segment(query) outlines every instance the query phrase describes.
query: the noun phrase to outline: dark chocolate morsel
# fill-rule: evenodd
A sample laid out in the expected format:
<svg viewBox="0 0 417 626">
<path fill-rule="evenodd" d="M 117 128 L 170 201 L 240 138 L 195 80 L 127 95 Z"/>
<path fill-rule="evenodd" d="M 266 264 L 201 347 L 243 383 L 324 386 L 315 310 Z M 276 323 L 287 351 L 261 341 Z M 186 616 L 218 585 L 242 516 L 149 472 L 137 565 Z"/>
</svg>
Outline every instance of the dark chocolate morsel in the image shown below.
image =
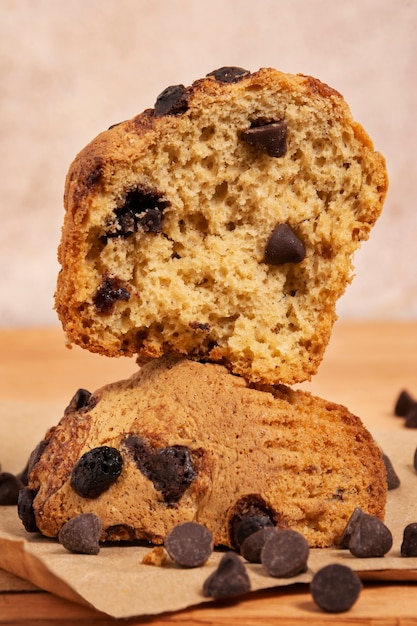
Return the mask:
<svg viewBox="0 0 417 626">
<path fill-rule="evenodd" d="M 118 478 L 122 472 L 123 464 L 123 460 L 119 451 L 115 448 L 107 446 L 103 446 L 92 449 L 83 454 L 73 469 L 70 482 L 71 486 L 78 495 L 84 498 L 96 498 L 110 487 Z"/>
<path fill-rule="evenodd" d="M 348 549 L 350 540 L 354 529 L 359 520 L 361 516 L 365 514 L 365 513 L 360 507 L 356 507 L 352 513 L 339 540 L 339 549 Z"/>
<path fill-rule="evenodd" d="M 410 428 L 417 428 L 417 404 L 415 404 L 407 413 L 405 417 L 405 421 L 404 423 L 405 427 Z"/>
<path fill-rule="evenodd" d="M 241 543 L 252 533 L 267 525 L 273 525 L 274 513 L 262 498 L 256 494 L 250 494 L 237 501 L 233 508 L 229 524 L 231 542 L 235 549 L 239 550 Z"/>
<path fill-rule="evenodd" d="M 18 503 L 18 499 L 19 493 L 24 486 L 23 482 L 19 478 L 13 474 L 6 472 L 0 472 L 0 505 L 6 505 L 4 506 L 15 505 Z"/>
<path fill-rule="evenodd" d="M 250 75 L 250 71 L 239 67 L 229 66 L 224 66 L 209 73 L 206 77 L 212 77 L 219 82 L 228 83 L 236 83 Z"/>
<path fill-rule="evenodd" d="M 162 223 L 163 211 L 170 205 L 169 201 L 163 199 L 161 195 L 155 190 L 145 189 L 140 187 L 129 191 L 126 194 L 123 205 L 116 209 L 112 218 L 107 222 L 105 235 L 101 238 L 105 244 L 108 239 L 120 237 L 127 237 L 140 230 L 146 233 L 160 233 L 162 230 Z"/>
<path fill-rule="evenodd" d="M 42 440 L 35 448 L 31 453 L 29 457 L 28 461 L 25 467 L 17 476 L 24 486 L 27 486 L 28 480 L 29 475 L 34 467 L 40 459 L 43 453 L 49 444 L 49 440 Z"/>
<path fill-rule="evenodd" d="M 305 247 L 303 243 L 296 235 L 289 225 L 285 223 L 281 223 L 276 226 L 267 243 L 265 251 L 264 260 L 266 264 L 277 266 L 287 263 L 299 263 L 304 260 L 306 253 Z"/>
<path fill-rule="evenodd" d="M 250 591 L 251 585 L 249 577 L 243 562 L 235 552 L 226 552 L 222 557 L 217 568 L 205 581 L 203 585 L 203 596 L 210 597 L 217 599 L 231 597 L 243 594 Z"/>
<path fill-rule="evenodd" d="M 174 527 L 168 534 L 164 543 L 165 548 L 168 554 L 174 562 L 183 567 L 188 568 L 200 567 L 206 562 L 212 553 L 214 544 L 213 536 L 209 530 L 204 526 L 195 522 L 185 522 Z"/>
<path fill-rule="evenodd" d="M 359 558 L 382 557 L 391 549 L 393 542 L 392 533 L 384 523 L 375 516 L 365 513 L 360 517 L 353 530 L 349 543 L 349 550 L 353 556 Z"/>
<path fill-rule="evenodd" d="M 413 462 L 413 466 L 416 471 L 417 471 L 417 447 L 414 454 Z"/>
<path fill-rule="evenodd" d="M 82 408 L 86 407 L 88 404 L 92 393 L 85 389 L 79 388 L 75 393 L 68 405 L 65 409 L 64 413 L 66 415 L 70 413 L 76 412 Z"/>
<path fill-rule="evenodd" d="M 137 466 L 144 476 L 151 480 L 156 490 L 160 492 L 166 502 L 171 503 L 178 502 L 186 490 L 198 475 L 194 468 L 193 461 L 190 449 L 185 446 L 179 445 L 156 449 L 148 445 L 139 437 L 135 435 L 129 435 L 125 440 L 125 444 L 132 455 Z"/>
<path fill-rule="evenodd" d="M 253 125 L 248 129 L 241 132 L 240 136 L 243 141 L 253 146 L 257 149 L 267 154 L 268 156 L 277 158 L 284 156 L 287 150 L 286 137 L 287 139 L 287 124 L 283 121 L 278 121 L 259 125 Z"/>
<path fill-rule="evenodd" d="M 59 532 L 58 537 L 59 542 L 68 550 L 72 552 L 93 555 L 99 554 L 100 548 L 99 541 L 102 530 L 102 526 L 100 518 L 95 513 L 84 513 L 76 516 L 64 524 Z"/>
<path fill-rule="evenodd" d="M 35 517 L 33 506 L 33 502 L 36 496 L 36 491 L 28 488 L 24 488 L 19 492 L 17 510 L 18 508 L 18 515 L 22 522 L 27 532 L 38 532 L 38 529 Z"/>
<path fill-rule="evenodd" d="M 289 529 L 285 529 L 273 534 L 271 533 L 267 538 L 261 552 L 261 563 L 269 575 L 273 577 L 286 578 L 292 577 L 306 571 L 309 552 L 309 545 L 305 537 L 297 531 Z"/>
<path fill-rule="evenodd" d="M 243 558 L 252 563 L 261 563 L 261 557 L 262 549 L 266 541 L 270 534 L 281 532 L 280 529 L 274 526 L 266 526 L 261 529 L 249 535 L 240 545 L 240 553 Z"/>
<path fill-rule="evenodd" d="M 401 557 L 413 557 L 417 556 L 417 523 L 409 523 L 404 529 L 403 534 L 403 538 L 401 546 Z"/>
<path fill-rule="evenodd" d="M 314 575 L 310 585 L 310 589 L 313 599 L 319 608 L 327 612 L 336 613 L 347 611 L 352 607 L 357 600 L 363 587 L 362 583 L 358 575 L 350 568 L 344 565 L 334 563 L 326 566 L 317 571 Z"/>
<path fill-rule="evenodd" d="M 187 90 L 184 85 L 180 84 L 167 87 L 157 98 L 154 107 L 154 113 L 155 117 L 160 117 L 166 115 L 180 115 L 186 111 L 188 107 L 188 97 Z"/>
<path fill-rule="evenodd" d="M 395 489 L 399 487 L 401 483 L 399 478 L 395 471 L 391 461 L 387 455 L 383 453 L 382 458 L 386 468 L 387 484 L 387 490 L 391 490 Z"/>
<path fill-rule="evenodd" d="M 410 410 L 417 404 L 416 402 L 406 390 L 402 390 L 399 395 L 395 404 L 394 409 L 394 415 L 401 417 L 405 417 Z"/>
<path fill-rule="evenodd" d="M 99 314 L 108 315 L 112 313 L 115 303 L 119 301 L 128 301 L 130 298 L 130 291 L 125 287 L 123 285 L 122 281 L 115 277 L 105 277 L 102 283 L 94 295 L 93 300 L 96 309 Z"/>
</svg>

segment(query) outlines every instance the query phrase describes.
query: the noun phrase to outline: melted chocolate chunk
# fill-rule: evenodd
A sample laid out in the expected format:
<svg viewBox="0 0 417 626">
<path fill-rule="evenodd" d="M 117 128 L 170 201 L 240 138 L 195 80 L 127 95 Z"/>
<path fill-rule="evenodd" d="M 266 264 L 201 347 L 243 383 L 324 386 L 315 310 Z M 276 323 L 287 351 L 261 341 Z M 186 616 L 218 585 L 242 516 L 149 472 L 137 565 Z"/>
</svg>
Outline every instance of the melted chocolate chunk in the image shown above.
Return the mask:
<svg viewBox="0 0 417 626">
<path fill-rule="evenodd" d="M 70 401 L 68 405 L 65 410 L 65 415 L 76 412 L 85 407 L 88 406 L 92 394 L 87 390 L 80 388 L 76 392 Z"/>
<path fill-rule="evenodd" d="M 206 562 L 212 553 L 214 544 L 213 536 L 209 530 L 204 526 L 195 522 L 185 522 L 174 527 L 168 534 L 165 540 L 164 546 L 168 554 L 174 562 L 183 567 L 188 568 L 200 567 Z"/>
<path fill-rule="evenodd" d="M 395 404 L 394 409 L 394 415 L 401 417 L 405 417 L 412 408 L 417 405 L 416 402 L 406 390 L 403 390 L 399 395 Z"/>
<path fill-rule="evenodd" d="M 276 226 L 269 239 L 266 246 L 264 260 L 266 264 L 277 266 L 287 263 L 299 263 L 304 260 L 306 253 L 304 244 L 295 234 L 291 227 L 284 223 L 282 223 Z"/>
<path fill-rule="evenodd" d="M 155 117 L 160 117 L 166 115 L 182 115 L 188 108 L 188 96 L 187 89 L 181 84 L 167 87 L 157 98 L 154 107 L 154 113 Z"/>
<path fill-rule="evenodd" d="M 85 453 L 79 460 L 72 472 L 70 485 L 78 495 L 84 498 L 92 499 L 97 497 L 111 486 L 117 479 L 120 475 L 123 467 L 123 460 L 121 454 L 116 448 L 106 446 L 102 446 L 93 449 Z"/>
<path fill-rule="evenodd" d="M 287 529 L 268 535 L 261 552 L 261 562 L 264 568 L 270 576 L 282 578 L 287 578 L 295 576 L 306 571 L 309 552 L 309 545 L 305 537 L 300 533 L 293 530 Z"/>
<path fill-rule="evenodd" d="M 401 546 L 401 557 L 413 557 L 417 556 L 417 523 L 409 523 L 404 529 L 403 534 L 403 538 Z"/>
<path fill-rule="evenodd" d="M 130 298 L 130 292 L 123 284 L 121 280 L 115 277 L 105 277 L 102 283 L 96 292 L 93 298 L 93 302 L 97 311 L 99 314 L 108 315 L 112 313 L 115 304 L 119 301 L 128 301 Z"/>
<path fill-rule="evenodd" d="M 387 490 L 391 490 L 395 489 L 399 487 L 401 483 L 399 478 L 395 471 L 391 461 L 387 455 L 383 453 L 382 458 L 385 465 L 387 478 Z"/>
<path fill-rule="evenodd" d="M 382 521 L 373 515 L 363 513 L 359 518 L 354 527 L 348 545 L 349 550 L 355 557 L 359 558 L 382 557 L 391 549 L 393 542 L 392 533 Z"/>
<path fill-rule="evenodd" d="M 267 154 L 268 156 L 277 158 L 284 156 L 287 150 L 286 137 L 287 139 L 287 124 L 283 121 L 277 121 L 259 125 L 255 123 L 248 129 L 241 132 L 240 136 L 243 141 L 253 146 L 257 149 Z"/>
<path fill-rule="evenodd" d="M 18 515 L 22 522 L 27 532 L 38 532 L 38 528 L 37 525 L 33 506 L 33 502 L 36 496 L 36 491 L 28 488 L 24 488 L 19 492 L 18 501 Z"/>
<path fill-rule="evenodd" d="M 19 493 L 24 486 L 23 482 L 19 478 L 13 474 L 6 472 L 0 472 L 0 505 L 8 506 L 11 505 L 16 505 L 18 502 Z"/>
<path fill-rule="evenodd" d="M 105 234 L 102 239 L 105 243 L 109 238 L 121 237 L 127 237 L 140 230 L 146 233 L 158 233 L 162 232 L 162 223 L 163 211 L 171 203 L 162 199 L 161 195 L 155 191 L 138 188 L 127 193 L 122 207 L 118 208 L 114 211 L 114 219 L 107 225 Z"/>
<path fill-rule="evenodd" d="M 132 455 L 137 466 L 144 476 L 152 481 L 156 490 L 160 492 L 167 503 L 171 503 L 178 502 L 186 490 L 198 475 L 194 468 L 191 452 L 186 446 L 178 445 L 156 449 L 148 445 L 139 437 L 135 435 L 129 435 L 125 440 L 125 444 Z"/>
<path fill-rule="evenodd" d="M 252 73 L 247 70 L 239 67 L 229 66 L 224 66 L 209 73 L 206 77 L 214 77 L 218 82 L 229 83 L 234 83 L 238 82 L 247 77 Z"/>
<path fill-rule="evenodd" d="M 100 550 L 99 541 L 102 530 L 102 525 L 100 519 L 96 514 L 90 513 L 81 514 L 71 519 L 63 525 L 58 535 L 59 542 L 69 551 L 77 553 L 93 555 L 98 554 Z"/>
<path fill-rule="evenodd" d="M 244 564 L 235 552 L 226 552 L 222 557 L 217 568 L 205 581 L 203 587 L 203 594 L 205 597 L 220 598 L 226 598 L 236 596 L 250 591 L 251 587 L 251 583 Z"/>
<path fill-rule="evenodd" d="M 281 532 L 279 528 L 272 526 L 266 526 L 261 529 L 249 535 L 240 545 L 240 553 L 243 558 L 252 563 L 261 563 L 261 555 L 263 547 L 270 534 Z"/>
<path fill-rule="evenodd" d="M 354 604 L 357 600 L 363 586 L 359 576 L 350 568 L 344 565 L 338 564 L 331 564 L 322 568 L 314 575 L 310 586 L 310 590 L 314 601 L 322 610 L 333 613 L 338 613 L 348 611 Z"/>
<path fill-rule="evenodd" d="M 265 526 L 273 525 L 274 513 L 261 497 L 255 494 L 252 494 L 240 499 L 235 505 L 230 520 L 229 529 L 232 545 L 238 550 L 241 544 L 251 533 L 256 531 Z"/>
</svg>

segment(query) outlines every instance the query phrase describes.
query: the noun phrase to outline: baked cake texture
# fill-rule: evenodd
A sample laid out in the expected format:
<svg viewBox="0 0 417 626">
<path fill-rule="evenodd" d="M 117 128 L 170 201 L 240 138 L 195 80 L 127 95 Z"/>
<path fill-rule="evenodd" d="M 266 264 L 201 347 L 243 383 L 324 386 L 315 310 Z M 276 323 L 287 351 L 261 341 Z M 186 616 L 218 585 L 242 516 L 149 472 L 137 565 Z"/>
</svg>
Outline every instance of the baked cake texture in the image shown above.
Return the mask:
<svg viewBox="0 0 417 626">
<path fill-rule="evenodd" d="M 172 356 L 166 356 L 148 362 L 129 379 L 107 385 L 92 394 L 85 392 L 76 394 L 59 423 L 48 432 L 29 474 L 28 488 L 37 529 L 46 536 L 56 537 L 64 524 L 80 514 L 95 513 L 101 520 L 103 541 L 144 539 L 160 545 L 174 526 L 187 521 L 198 521 L 211 531 L 216 544 L 237 548 L 240 525 L 246 521 L 293 529 L 301 532 L 313 548 L 336 544 L 356 507 L 383 519 L 387 492 L 385 468 L 380 450 L 360 420 L 344 407 L 283 385 L 259 389 L 252 388 L 241 377 L 230 374 L 224 366 Z"/>
<path fill-rule="evenodd" d="M 235 67 L 219 69 L 187 88 L 180 84 L 168 88 L 156 99 L 155 107 L 102 133 L 78 154 L 67 173 L 64 202 L 66 211 L 59 253 L 61 268 L 56 293 L 56 309 L 70 343 L 110 356 L 138 355 L 143 361 L 170 353 L 218 363 L 253 382 L 291 384 L 307 380 L 316 372 L 331 333 L 337 301 L 351 279 L 353 253 L 367 237 L 382 208 L 388 184 L 384 160 L 362 127 L 354 121 L 347 104 L 338 92 L 314 78 L 264 68 L 254 73 Z"/>
</svg>

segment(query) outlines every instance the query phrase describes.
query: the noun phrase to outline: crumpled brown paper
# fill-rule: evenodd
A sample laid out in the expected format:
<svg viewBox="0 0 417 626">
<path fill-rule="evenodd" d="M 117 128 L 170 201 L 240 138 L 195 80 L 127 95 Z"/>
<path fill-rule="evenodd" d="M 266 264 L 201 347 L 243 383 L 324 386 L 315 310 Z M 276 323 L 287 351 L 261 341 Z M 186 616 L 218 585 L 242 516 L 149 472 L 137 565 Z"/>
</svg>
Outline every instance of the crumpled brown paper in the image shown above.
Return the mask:
<svg viewBox="0 0 417 626">
<path fill-rule="evenodd" d="M 209 601 L 201 594 L 204 581 L 215 568 L 222 554 L 216 551 L 204 567 L 193 569 L 182 569 L 169 561 L 161 567 L 142 564 L 142 557 L 150 551 L 149 547 L 126 545 L 102 546 L 99 554 L 94 556 L 70 554 L 56 541 L 26 532 L 18 519 L 15 507 L 0 507 L 0 567 L 34 585 L 68 599 L 91 606 L 116 618 L 122 618 L 171 612 Z M 374 432 L 375 438 L 390 458 L 401 481 L 399 489 L 388 492 L 386 523 L 393 533 L 394 545 L 389 554 L 382 558 L 356 559 L 347 551 L 332 549 L 315 549 L 310 551 L 308 571 L 292 579 L 280 579 L 268 577 L 260 565 L 247 563 L 247 567 L 253 591 L 298 583 L 308 583 L 316 571 L 326 564 L 338 562 L 348 565 L 360 573 L 363 578 L 375 580 L 417 580 L 417 558 L 401 558 L 400 551 L 403 530 L 407 523 L 417 521 L 417 474 L 413 467 L 414 452 L 417 446 L 417 431 L 404 430 Z"/>
</svg>

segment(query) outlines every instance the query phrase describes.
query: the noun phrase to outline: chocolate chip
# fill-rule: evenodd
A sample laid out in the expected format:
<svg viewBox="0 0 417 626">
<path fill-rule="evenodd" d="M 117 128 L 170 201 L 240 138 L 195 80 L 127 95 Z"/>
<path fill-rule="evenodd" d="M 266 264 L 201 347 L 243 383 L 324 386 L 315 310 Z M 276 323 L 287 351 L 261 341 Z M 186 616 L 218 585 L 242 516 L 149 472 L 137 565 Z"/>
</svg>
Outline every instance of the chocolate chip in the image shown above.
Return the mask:
<svg viewBox="0 0 417 626">
<path fill-rule="evenodd" d="M 154 107 L 154 113 L 155 117 L 160 117 L 166 115 L 182 115 L 188 108 L 188 96 L 187 89 L 181 84 L 167 87 L 157 98 Z"/>
<path fill-rule="evenodd" d="M 81 514 L 71 519 L 63 525 L 58 535 L 59 542 L 68 550 L 72 552 L 93 555 L 98 554 L 100 550 L 99 541 L 102 530 L 102 525 L 100 519 L 96 514 L 90 513 Z"/>
<path fill-rule="evenodd" d="M 271 533 L 267 538 L 261 552 L 261 562 L 264 568 L 270 576 L 282 578 L 287 578 L 295 576 L 306 571 L 309 552 L 309 545 L 305 537 L 300 533 L 290 529 L 286 529 L 273 534 Z"/>
<path fill-rule="evenodd" d="M 186 490 L 196 477 L 197 473 L 194 468 L 191 452 L 186 446 L 176 445 L 160 449 L 156 449 L 148 445 L 136 435 L 128 435 L 125 440 L 125 444 L 132 455 L 135 462 L 138 468 L 146 477 L 152 481 L 155 489 L 161 493 L 165 501 L 171 503 L 179 501 Z"/>
<path fill-rule="evenodd" d="M 268 156 L 277 158 L 284 156 L 287 150 L 286 137 L 287 139 L 287 125 L 283 120 L 260 125 L 255 124 L 248 129 L 241 132 L 240 136 L 243 141 L 253 146 L 260 151 L 266 153 Z"/>
<path fill-rule="evenodd" d="M 146 189 L 139 187 L 139 188 L 131 190 L 126 194 L 123 205 L 114 211 L 114 216 L 110 219 L 106 225 L 106 231 L 102 239 L 105 244 L 108 239 L 119 237 L 127 237 L 140 230 L 146 233 L 160 233 L 162 230 L 162 224 L 163 212 L 170 204 L 157 191 Z"/>
<path fill-rule="evenodd" d="M 391 549 L 393 541 L 392 533 L 382 521 L 376 517 L 365 513 L 359 517 L 355 525 L 350 539 L 348 548 L 352 555 L 358 558 L 383 557 Z"/>
<path fill-rule="evenodd" d="M 49 444 L 49 440 L 42 440 L 35 448 L 31 453 L 29 457 L 28 461 L 24 469 L 17 476 L 24 486 L 27 486 L 28 482 L 28 477 L 34 467 L 40 459 L 43 453 Z"/>
<path fill-rule="evenodd" d="M 386 468 L 387 484 L 387 490 L 391 490 L 395 489 L 399 487 L 401 483 L 399 478 L 395 471 L 391 461 L 387 455 L 383 453 L 382 458 Z"/>
<path fill-rule="evenodd" d="M 403 538 L 401 546 L 401 557 L 413 557 L 417 556 L 417 523 L 409 523 L 404 529 L 403 534 Z"/>
<path fill-rule="evenodd" d="M 415 404 L 407 413 L 404 424 L 406 428 L 417 428 L 417 404 Z"/>
<path fill-rule="evenodd" d="M 233 545 L 237 550 L 248 535 L 264 526 L 273 525 L 274 513 L 261 497 L 255 494 L 250 494 L 237 501 L 233 508 L 233 511 L 230 517 L 230 538 Z"/>
<path fill-rule="evenodd" d="M 265 263 L 272 265 L 277 266 L 287 263 L 300 263 L 305 257 L 306 253 L 304 244 L 295 234 L 291 227 L 284 223 L 282 223 L 276 226 L 269 239 L 266 246 L 264 259 Z"/>
<path fill-rule="evenodd" d="M 265 526 L 265 527 L 249 535 L 240 545 L 240 553 L 243 558 L 252 563 L 261 563 L 261 555 L 262 549 L 266 541 L 270 534 L 280 532 L 279 528 L 272 526 Z"/>
<path fill-rule="evenodd" d="M 0 472 L 0 505 L 6 505 L 4 506 L 15 505 L 18 503 L 18 498 L 20 490 L 24 487 L 23 482 L 16 476 L 10 473 L 6 472 Z"/>
<path fill-rule="evenodd" d="M 247 70 L 239 67 L 229 66 L 224 66 L 209 73 L 206 77 L 214 77 L 218 82 L 229 83 L 236 83 L 249 76 L 250 72 Z"/>
<path fill-rule="evenodd" d="M 85 453 L 79 460 L 72 472 L 70 485 L 80 497 L 92 499 L 97 497 L 111 486 L 117 479 L 120 475 L 123 467 L 123 460 L 121 454 L 116 448 L 106 446 L 102 446 L 93 449 Z"/>
<path fill-rule="evenodd" d="M 356 525 L 360 521 L 361 516 L 365 515 L 364 511 L 360 507 L 356 507 L 352 513 L 339 540 L 339 547 L 342 549 L 348 549 L 350 540 L 354 529 Z"/>
<path fill-rule="evenodd" d="M 179 565 L 186 568 L 192 568 L 202 566 L 208 559 L 212 553 L 214 543 L 212 533 L 204 526 L 195 522 L 185 522 L 174 527 L 168 534 L 165 540 L 164 545 L 167 552 L 173 561 Z"/>
<path fill-rule="evenodd" d="M 359 576 L 350 568 L 344 565 L 338 564 L 331 564 L 322 568 L 317 572 L 314 575 L 310 585 L 310 590 L 314 601 L 322 610 L 333 613 L 338 613 L 348 611 L 354 604 L 358 598 L 363 586 Z"/>
<path fill-rule="evenodd" d="M 76 392 L 70 401 L 68 405 L 65 410 L 65 415 L 76 412 L 83 408 L 87 406 L 91 397 L 91 392 L 85 389 L 81 388 L 76 391 Z"/>
<path fill-rule="evenodd" d="M 28 488 L 24 488 L 19 492 L 18 499 L 18 515 L 22 522 L 27 532 L 37 532 L 38 530 L 33 506 L 33 502 L 36 496 L 36 491 L 32 490 Z"/>
<path fill-rule="evenodd" d="M 106 315 L 110 314 L 113 310 L 114 306 L 117 301 L 128 301 L 130 298 L 130 292 L 118 278 L 106 277 L 96 292 L 93 298 L 93 302 L 98 313 Z"/>
<path fill-rule="evenodd" d="M 397 399 L 394 409 L 394 415 L 401 417 L 405 417 L 410 410 L 417 404 L 416 402 L 406 390 L 402 390 Z"/>
<path fill-rule="evenodd" d="M 251 587 L 251 583 L 244 564 L 235 552 L 226 552 L 222 557 L 217 568 L 205 581 L 203 585 L 203 595 L 206 597 L 211 597 L 216 599 L 236 596 L 250 591 Z"/>
</svg>

